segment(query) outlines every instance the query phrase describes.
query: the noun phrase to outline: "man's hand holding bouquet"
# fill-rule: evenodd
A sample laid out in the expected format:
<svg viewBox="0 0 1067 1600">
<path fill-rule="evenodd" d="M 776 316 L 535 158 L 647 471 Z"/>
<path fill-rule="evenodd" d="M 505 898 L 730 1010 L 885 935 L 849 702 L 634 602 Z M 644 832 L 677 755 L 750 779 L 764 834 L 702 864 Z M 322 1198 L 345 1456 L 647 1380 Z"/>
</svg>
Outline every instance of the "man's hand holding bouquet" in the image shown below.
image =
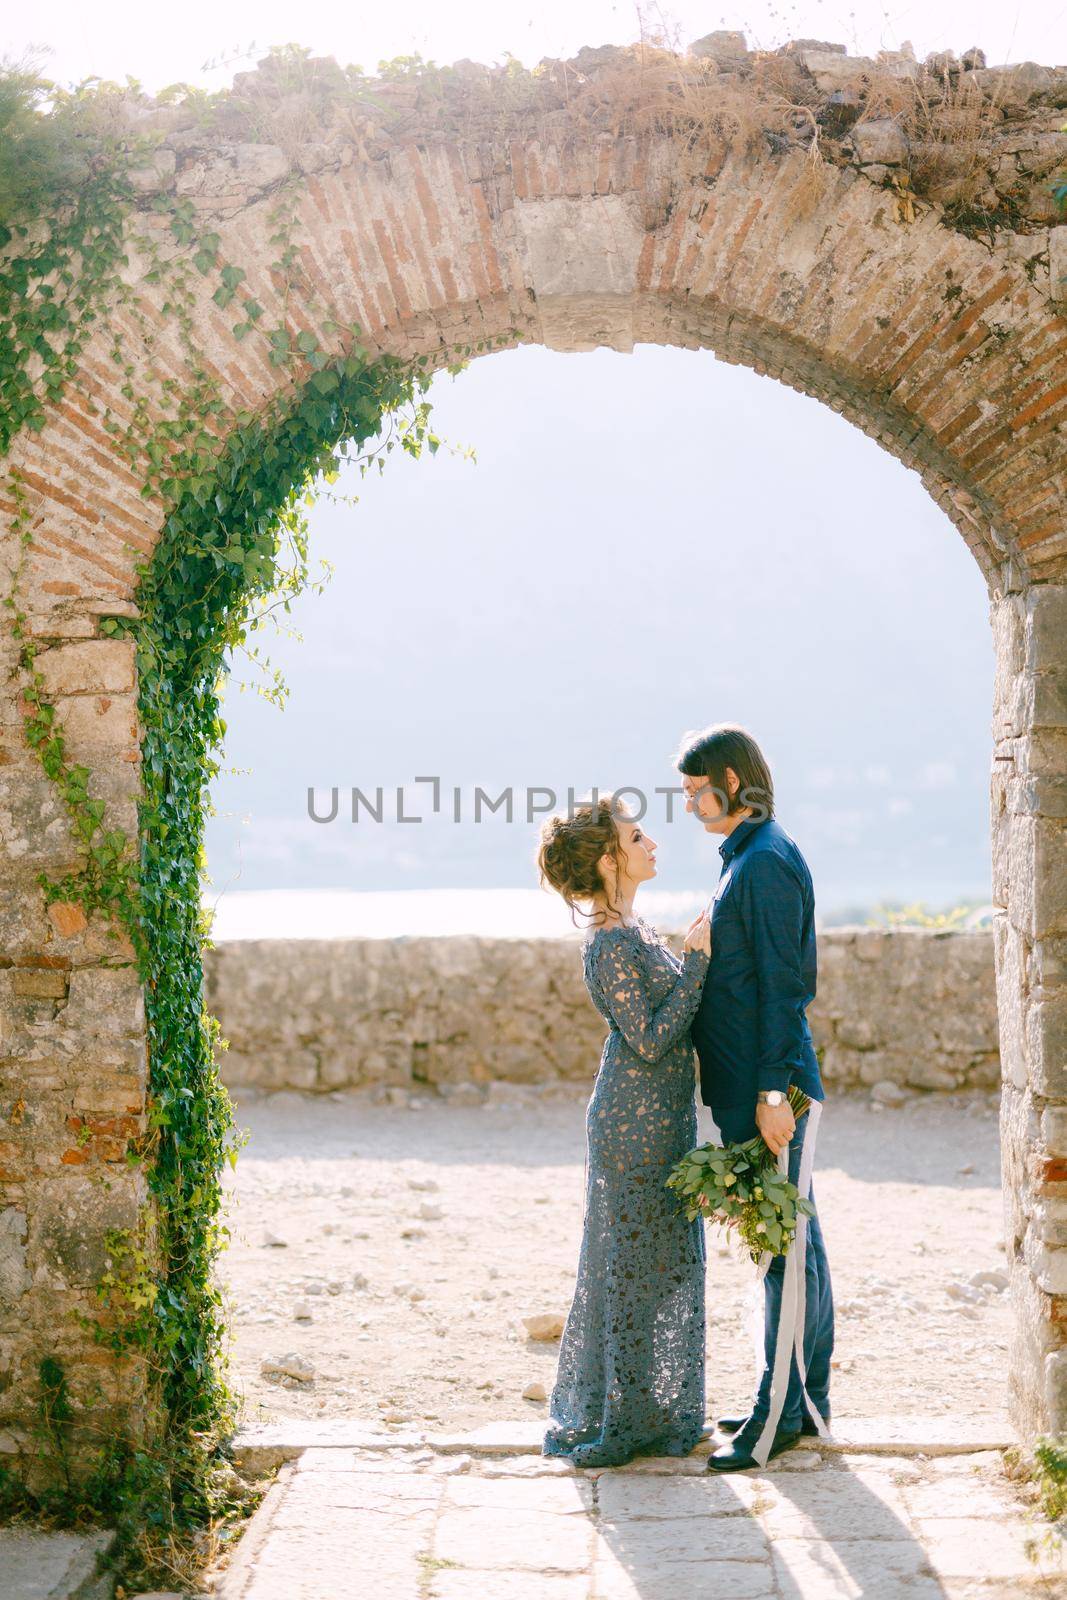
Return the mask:
<svg viewBox="0 0 1067 1600">
<path fill-rule="evenodd" d="M 698 1216 L 736 1231 L 757 1263 L 765 1251 L 785 1257 L 794 1238 L 799 1215 L 814 1216 L 814 1206 L 801 1195 L 796 1185 L 779 1169 L 777 1155 L 762 1132 L 745 1142 L 720 1145 L 704 1144 L 693 1149 L 678 1161 L 665 1182 L 678 1193 L 690 1222 Z M 788 1091 L 787 1104 L 797 1122 L 808 1110 L 811 1101 L 795 1086 Z M 771 1135 L 780 1150 L 789 1143 Z"/>
</svg>

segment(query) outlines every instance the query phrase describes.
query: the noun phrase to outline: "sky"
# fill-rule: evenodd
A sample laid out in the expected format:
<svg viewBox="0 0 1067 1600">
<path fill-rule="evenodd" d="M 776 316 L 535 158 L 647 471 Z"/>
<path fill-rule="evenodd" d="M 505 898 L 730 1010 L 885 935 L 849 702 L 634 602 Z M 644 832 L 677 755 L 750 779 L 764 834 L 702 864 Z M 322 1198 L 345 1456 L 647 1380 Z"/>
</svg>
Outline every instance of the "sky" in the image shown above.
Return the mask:
<svg viewBox="0 0 1067 1600">
<path fill-rule="evenodd" d="M 445 451 L 416 463 L 395 451 L 383 476 L 348 482 L 358 506 L 321 503 L 313 514 L 312 565 L 325 556 L 337 568 L 325 594 L 304 596 L 292 614 L 293 637 L 258 636 L 292 689 L 284 713 L 237 685 L 262 678 L 239 659 L 225 701 L 229 738 L 207 837 L 215 889 L 530 888 L 536 828 L 495 814 L 470 823 L 474 784 L 494 796 L 511 784 L 520 811 L 528 788 L 670 784 L 670 756 L 685 729 L 738 720 L 757 735 L 773 763 L 780 816 L 811 862 L 823 909 L 889 899 L 944 904 L 989 897 L 988 782 L 993 665 L 985 586 L 962 540 L 911 473 L 840 417 L 779 384 L 695 352 L 644 347 L 576 355 L 529 349 L 497 353 L 432 386 L 437 431 L 477 451 L 477 464 Z M 418 52 L 428 61 L 538 59 L 637 37 L 642 17 L 632 4 L 539 0 L 538 6 L 411 1 L 402 8 L 185 0 L 179 16 L 119 0 L 97 7 L 41 0 L 0 23 L 0 49 L 8 59 L 43 48 L 42 70 L 62 82 L 132 76 L 151 91 L 180 80 L 220 88 L 271 46 L 293 41 L 373 71 L 380 59 Z M 754 48 L 807 36 L 846 44 L 855 54 L 912 44 L 916 52 L 980 45 L 991 62 L 1067 62 L 1067 4 L 928 3 L 893 7 L 812 3 L 644 8 L 644 25 L 684 44 L 717 27 L 742 28 Z M 659 841 L 662 888 L 701 891 L 717 876 L 716 841 L 659 810 L 644 820 Z M 408 813 L 426 809 L 417 774 L 463 791 L 460 824 L 441 813 L 414 825 L 349 819 L 350 788 L 405 787 Z M 339 789 L 339 819 L 315 823 L 307 811 L 310 788 L 320 807 Z"/>
<path fill-rule="evenodd" d="M 89 7 L 81 0 L 38 0 L 31 8 L 10 8 L 0 31 L 5 53 L 19 55 L 30 45 L 50 46 L 47 73 L 63 83 L 95 75 L 120 81 L 130 74 L 152 91 L 179 80 L 218 88 L 272 45 L 296 42 L 372 71 L 380 60 L 415 52 L 440 64 L 466 58 L 492 63 L 512 54 L 530 67 L 545 56 L 570 57 L 583 45 L 628 42 L 638 36 L 641 14 L 647 30 L 662 27 L 683 45 L 717 28 L 743 29 L 752 48 L 772 48 L 792 38 L 807 37 L 846 44 L 853 53 L 870 53 L 910 41 L 920 57 L 933 50 L 983 47 L 991 64 L 1032 59 L 1048 64 L 1067 63 L 1067 2 L 1013 4 L 1011 0 L 935 0 L 897 6 L 826 0 L 710 6 L 694 3 L 642 7 L 610 0 L 547 0 L 518 4 L 489 0 L 407 0 L 401 8 L 326 0 L 184 0 L 179 13 L 124 0 Z"/>
<path fill-rule="evenodd" d="M 336 565 L 324 593 L 303 595 L 288 621 L 303 641 L 259 632 L 263 652 L 291 685 L 284 712 L 247 687 L 270 680 L 238 657 L 225 701 L 231 771 L 217 779 L 208 854 L 217 889 L 532 887 L 536 826 L 525 823 L 529 791 L 637 787 L 648 799 L 645 825 L 659 844 L 659 887 L 679 891 L 715 883 L 718 844 L 653 791 L 679 781 L 670 759 L 685 731 L 728 720 L 753 731 L 773 765 L 780 818 L 812 863 L 823 908 L 891 899 L 989 898 L 988 782 L 993 661 L 986 588 L 971 553 L 916 476 L 834 412 L 776 382 L 693 351 L 638 346 L 632 355 L 517 349 L 480 358 L 456 378 L 440 373 L 430 390 L 435 426 L 453 448 L 416 461 L 394 450 L 383 471 L 345 483 L 358 503 L 318 505 L 311 553 Z M 475 784 L 492 799 L 511 786 L 515 810 L 472 816 Z M 375 805 L 382 787 L 381 822 L 350 800 L 355 787 Z M 439 778 L 442 809 L 432 814 L 432 788 L 415 778 Z"/>
</svg>

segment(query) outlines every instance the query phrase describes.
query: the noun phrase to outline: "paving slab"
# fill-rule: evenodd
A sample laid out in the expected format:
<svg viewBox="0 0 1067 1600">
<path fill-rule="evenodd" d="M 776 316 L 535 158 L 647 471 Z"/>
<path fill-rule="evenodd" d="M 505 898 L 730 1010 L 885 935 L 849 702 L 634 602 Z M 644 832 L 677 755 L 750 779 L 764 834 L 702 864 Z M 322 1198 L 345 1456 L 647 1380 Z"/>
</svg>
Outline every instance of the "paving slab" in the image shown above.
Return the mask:
<svg viewBox="0 0 1067 1600">
<path fill-rule="evenodd" d="M 690 1600 L 778 1600 L 770 1568 L 766 1561 L 748 1562 L 706 1556 L 674 1562 L 667 1567 L 651 1568 L 641 1564 L 629 1565 L 625 1562 L 598 1561 L 594 1569 L 592 1594 L 599 1600 L 677 1600 L 683 1596 Z"/>
<path fill-rule="evenodd" d="M 1026 1545 L 1036 1532 L 1036 1526 L 1018 1516 L 1014 1519 L 996 1519 L 959 1517 L 916 1520 L 915 1527 L 932 1567 L 941 1576 L 965 1579 L 980 1575 L 987 1578 L 1026 1580 L 1042 1570 L 1055 1571 L 1061 1566 L 1046 1559 L 1036 1564 L 1027 1554 Z"/>
<path fill-rule="evenodd" d="M 573 1469 L 566 1460 L 531 1454 L 528 1426 L 497 1423 L 475 1432 L 391 1446 L 377 1434 L 363 1445 L 341 1430 L 304 1436 L 298 1455 L 285 1461 L 215 1590 L 219 1600 L 350 1600 L 355 1586 L 386 1600 L 671 1600 L 682 1594 L 699 1600 L 965 1600 L 1067 1600 L 1063 1552 L 1045 1550 L 1036 1562 L 1027 1548 L 1047 1530 L 1006 1473 L 999 1449 L 980 1447 L 980 1430 L 959 1428 L 954 1436 L 925 1422 L 875 1429 L 861 1450 L 810 1448 L 788 1452 L 759 1472 L 712 1476 L 706 1472 L 707 1443 L 685 1458 L 639 1459 L 620 1469 Z M 290 1448 L 295 1440 L 275 1433 L 269 1448 Z"/>
<path fill-rule="evenodd" d="M 425 1446 L 426 1438 L 422 1431 L 409 1429 L 389 1431 L 346 1418 L 334 1419 L 292 1419 L 240 1430 L 231 1439 L 230 1446 L 238 1470 L 259 1475 L 298 1457 L 307 1449 L 317 1447 L 344 1447 L 378 1451 L 407 1451 Z"/>
<path fill-rule="evenodd" d="M 651 1575 L 679 1563 L 690 1565 L 712 1560 L 766 1564 L 770 1549 L 767 1533 L 756 1518 L 749 1516 L 727 1518 L 711 1512 L 704 1516 L 681 1516 L 674 1519 L 633 1517 L 617 1521 L 599 1520 L 594 1559 L 601 1563 L 614 1562 Z"/>
<path fill-rule="evenodd" d="M 114 1590 L 114 1576 L 109 1572 L 97 1573 L 97 1556 L 108 1553 L 117 1537 L 113 1530 L 94 1530 L 86 1533 L 62 1530 L 45 1530 L 12 1525 L 0 1528 L 0 1595 L 3 1600 L 111 1600 Z"/>
<path fill-rule="evenodd" d="M 450 1479 L 445 1490 L 444 1506 L 460 1509 L 479 1508 L 504 1516 L 519 1512 L 534 1512 L 568 1515 L 589 1516 L 594 1512 L 595 1488 L 590 1480 L 572 1476 L 545 1481 L 518 1476 L 495 1475 L 491 1477 L 466 1475 Z"/>
<path fill-rule="evenodd" d="M 613 1471 L 602 1473 L 597 1482 L 597 1506 L 601 1518 L 619 1520 L 638 1516 L 645 1518 L 716 1515 L 724 1517 L 750 1513 L 755 1500 L 777 1494 L 772 1479 L 762 1474 L 741 1473 L 718 1476 L 703 1471 L 700 1476 L 624 1474 Z"/>
<path fill-rule="evenodd" d="M 532 1600 L 589 1600 L 589 1580 L 586 1574 L 554 1574 L 524 1571 L 510 1572 L 493 1572 L 491 1591 L 487 1590 L 486 1575 L 482 1570 L 460 1569 L 441 1569 L 432 1572 L 432 1600 L 490 1600 Z"/>
<path fill-rule="evenodd" d="M 941 1590 L 935 1576 L 929 1572 L 922 1547 L 912 1538 L 904 1537 L 896 1541 L 856 1539 L 834 1543 L 826 1539 L 786 1538 L 775 1540 L 773 1554 L 775 1577 L 781 1594 L 816 1600 L 914 1600 L 940 1600 Z"/>
<path fill-rule="evenodd" d="M 1018 1442 L 1018 1436 L 1008 1425 L 983 1420 L 971 1421 L 951 1416 L 941 1417 L 876 1416 L 849 1419 L 836 1426 L 831 1440 L 817 1439 L 812 1442 L 820 1451 L 832 1454 L 941 1455 L 952 1456 L 990 1450 L 1002 1450 Z"/>
</svg>

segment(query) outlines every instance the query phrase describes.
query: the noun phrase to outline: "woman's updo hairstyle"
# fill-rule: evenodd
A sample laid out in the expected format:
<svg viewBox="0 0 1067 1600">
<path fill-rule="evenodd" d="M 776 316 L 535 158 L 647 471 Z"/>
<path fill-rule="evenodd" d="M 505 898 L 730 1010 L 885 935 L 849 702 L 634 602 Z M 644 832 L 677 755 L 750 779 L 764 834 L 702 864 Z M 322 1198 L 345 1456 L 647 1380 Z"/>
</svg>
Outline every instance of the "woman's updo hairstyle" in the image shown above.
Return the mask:
<svg viewBox="0 0 1067 1600">
<path fill-rule="evenodd" d="M 542 822 L 537 860 L 542 888 L 548 885 L 559 893 L 570 909 L 572 923 L 578 926 L 575 915 L 581 901 L 592 901 L 598 896 L 609 896 L 609 910 L 619 916 L 621 910 L 610 902 L 609 891 L 598 864 L 601 857 L 607 855 L 614 858 L 617 884 L 621 878 L 624 867 L 616 818 L 630 816 L 626 806 L 609 794 L 605 797 L 586 798 L 576 802 L 571 813 L 553 815 Z M 594 922 L 604 921 L 603 912 L 580 912 Z"/>
</svg>

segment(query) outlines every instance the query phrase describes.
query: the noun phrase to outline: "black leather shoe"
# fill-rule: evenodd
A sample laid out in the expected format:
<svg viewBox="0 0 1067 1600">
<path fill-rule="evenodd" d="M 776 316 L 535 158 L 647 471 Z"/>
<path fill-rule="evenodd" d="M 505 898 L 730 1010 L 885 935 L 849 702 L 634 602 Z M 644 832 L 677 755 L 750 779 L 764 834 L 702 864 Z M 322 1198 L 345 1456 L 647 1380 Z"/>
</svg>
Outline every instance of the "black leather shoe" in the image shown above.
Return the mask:
<svg viewBox="0 0 1067 1600">
<path fill-rule="evenodd" d="M 738 1432 L 748 1420 L 747 1416 L 740 1417 L 725 1417 L 717 1419 L 716 1427 L 719 1432 L 725 1435 L 732 1435 Z M 818 1429 L 808 1414 L 804 1414 L 800 1432 L 805 1435 L 818 1436 Z M 830 1428 L 830 1418 L 825 1417 L 826 1425 Z"/>
<path fill-rule="evenodd" d="M 748 1470 L 762 1470 L 760 1465 L 748 1452 L 738 1449 L 736 1442 L 723 1446 L 708 1457 L 705 1470 L 717 1473 L 725 1473 Z M 796 1444 L 801 1437 L 801 1430 L 791 1430 L 787 1432 L 779 1430 L 776 1434 L 768 1455 L 768 1460 L 773 1459 Z"/>
</svg>

